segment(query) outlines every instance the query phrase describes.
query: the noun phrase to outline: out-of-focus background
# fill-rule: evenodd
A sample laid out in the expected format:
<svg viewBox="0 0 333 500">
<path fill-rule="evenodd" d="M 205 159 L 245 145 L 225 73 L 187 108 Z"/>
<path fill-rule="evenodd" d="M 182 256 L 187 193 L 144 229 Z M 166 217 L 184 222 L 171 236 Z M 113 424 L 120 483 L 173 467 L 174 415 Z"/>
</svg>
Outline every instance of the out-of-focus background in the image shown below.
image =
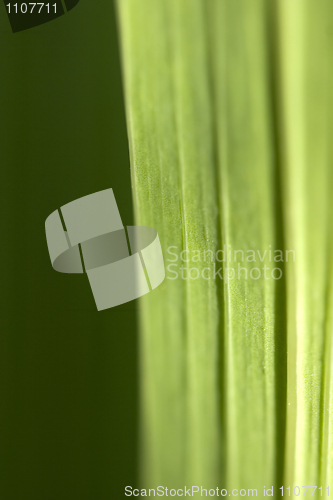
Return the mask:
<svg viewBox="0 0 333 500">
<path fill-rule="evenodd" d="M 91 193 L 112 187 L 125 225 L 133 224 L 129 163 L 115 12 L 113 2 L 82 0 L 73 10 L 53 21 L 32 29 L 12 34 L 4 4 L 0 4 L 0 223 L 1 233 L 0 256 L 1 275 L 0 350 L 0 500 L 82 500 L 89 499 L 100 500 L 123 497 L 125 485 L 134 485 L 136 481 L 137 431 L 137 348 L 135 302 L 98 313 L 86 276 L 61 274 L 52 270 L 47 249 L 44 225 L 46 217 L 61 205 Z"/>
</svg>

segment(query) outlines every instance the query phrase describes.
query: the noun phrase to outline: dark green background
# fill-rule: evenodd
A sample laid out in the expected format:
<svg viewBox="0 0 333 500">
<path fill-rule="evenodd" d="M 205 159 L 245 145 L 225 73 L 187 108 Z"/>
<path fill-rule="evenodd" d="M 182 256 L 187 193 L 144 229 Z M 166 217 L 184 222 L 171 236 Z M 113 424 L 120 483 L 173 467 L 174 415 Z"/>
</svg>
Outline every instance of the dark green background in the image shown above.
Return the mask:
<svg viewBox="0 0 333 500">
<path fill-rule="evenodd" d="M 17 34 L 12 33 L 4 5 L 0 5 L 0 171 L 1 243 L 0 248 L 1 278 L 0 349 L 0 500 L 118 499 L 124 497 L 124 486 L 136 483 L 137 403 L 137 387 L 135 302 L 98 313 L 86 276 L 60 274 L 52 270 L 46 244 L 44 224 L 48 215 L 63 204 L 88 194 L 113 187 L 124 224 L 132 224 L 130 176 L 114 8 L 113 2 L 102 0 L 81 0 L 73 10 L 52 22 Z"/>
</svg>

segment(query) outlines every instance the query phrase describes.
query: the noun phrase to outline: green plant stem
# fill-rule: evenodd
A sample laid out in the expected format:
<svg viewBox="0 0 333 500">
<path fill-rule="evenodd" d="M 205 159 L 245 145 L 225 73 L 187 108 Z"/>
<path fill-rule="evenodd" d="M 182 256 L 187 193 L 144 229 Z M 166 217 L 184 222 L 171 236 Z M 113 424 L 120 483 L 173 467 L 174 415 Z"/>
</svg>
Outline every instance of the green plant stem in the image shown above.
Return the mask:
<svg viewBox="0 0 333 500">
<path fill-rule="evenodd" d="M 330 57 L 331 39 L 329 35 L 329 24 L 332 19 L 332 8 L 327 1 L 318 2 L 297 0 L 293 2 L 283 0 L 278 3 L 280 35 L 281 101 L 281 149 L 283 154 L 284 176 L 286 242 L 288 247 L 296 251 L 296 263 L 289 262 L 287 267 L 288 279 L 288 412 L 287 419 L 288 425 L 286 454 L 286 484 L 291 485 L 320 485 L 323 444 L 322 440 L 324 420 L 325 370 L 324 362 L 325 342 L 325 325 L 327 313 L 328 274 L 329 264 L 328 252 L 329 218 L 329 173 L 331 158 L 329 151 L 329 82 L 328 66 Z"/>
<path fill-rule="evenodd" d="M 212 126 L 213 122 L 207 71 L 208 62 L 202 0 L 120 0 L 118 4 L 123 54 L 127 113 L 129 131 L 136 217 L 137 223 L 152 226 L 158 230 L 166 259 L 171 258 L 168 252 L 170 245 L 179 250 L 216 252 L 218 245 L 217 203 Z M 141 319 L 141 371 L 144 483 L 152 487 L 162 483 L 173 487 L 184 486 L 184 481 L 215 487 L 218 483 L 220 438 L 218 371 L 218 341 L 219 313 L 215 280 L 192 280 L 180 278 L 174 281 L 167 279 L 161 287 L 143 301 Z M 213 262 L 197 262 L 199 273 L 206 267 L 213 271 Z M 178 261 L 177 267 L 189 267 L 188 263 Z"/>
<path fill-rule="evenodd" d="M 218 143 L 223 240 L 228 252 L 228 259 L 225 265 L 225 360 L 226 428 L 227 488 L 257 488 L 260 497 L 263 493 L 263 486 L 276 486 L 278 446 L 283 446 L 283 433 L 278 437 L 276 389 L 276 376 L 285 377 L 285 365 L 276 366 L 277 349 L 286 352 L 282 333 L 284 326 L 279 320 L 284 308 L 283 285 L 272 279 L 271 272 L 273 268 L 281 266 L 267 254 L 260 266 L 255 262 L 241 261 L 241 253 L 236 266 L 235 279 L 227 268 L 235 266 L 234 250 L 251 249 L 264 255 L 265 250 L 271 248 L 273 257 L 281 236 L 278 232 L 276 208 L 278 195 L 276 184 L 276 173 L 274 137 L 271 111 L 270 79 L 266 38 L 268 26 L 266 3 L 260 0 L 249 2 L 242 0 L 224 3 L 217 0 L 210 4 L 210 24 L 213 28 L 213 75 L 216 100 L 216 118 Z M 266 280 L 261 268 L 261 278 L 251 279 L 250 272 L 257 278 L 259 273 L 253 268 L 271 267 Z"/>
</svg>

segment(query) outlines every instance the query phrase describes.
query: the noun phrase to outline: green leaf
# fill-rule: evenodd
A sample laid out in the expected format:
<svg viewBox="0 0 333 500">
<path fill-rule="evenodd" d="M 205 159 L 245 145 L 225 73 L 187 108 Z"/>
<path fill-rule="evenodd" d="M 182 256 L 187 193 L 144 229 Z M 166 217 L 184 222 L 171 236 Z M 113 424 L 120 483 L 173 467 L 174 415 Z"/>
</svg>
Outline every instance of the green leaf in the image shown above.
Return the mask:
<svg viewBox="0 0 333 500">
<path fill-rule="evenodd" d="M 288 350 L 289 354 L 288 403 L 288 423 L 286 467 L 286 479 L 289 484 L 302 485 L 306 484 L 327 486 L 323 472 L 326 466 L 324 422 L 327 418 L 328 403 L 324 401 L 325 390 L 325 344 L 330 342 L 331 326 L 327 324 L 327 339 L 325 340 L 325 325 L 329 307 L 328 296 L 332 281 L 329 271 L 330 266 L 329 245 L 332 215 L 330 205 L 332 159 L 330 142 L 332 99 L 332 76 L 329 67 L 332 43 L 331 26 L 333 13 L 331 3 L 325 0 L 317 3 L 313 0 L 289 2 L 284 0 L 278 4 L 281 76 L 280 85 L 281 110 L 280 114 L 281 150 L 283 154 L 285 226 L 287 246 L 296 250 L 296 262 L 288 264 Z M 331 351 L 327 345 L 327 354 Z M 330 356 L 326 360 L 330 364 Z M 315 491 L 314 497 L 320 493 Z"/>
<path fill-rule="evenodd" d="M 284 295 L 283 270 L 280 263 L 274 261 L 278 254 L 276 250 L 283 251 L 279 209 L 280 197 L 276 156 L 276 140 L 273 119 L 273 97 L 270 82 L 270 70 L 267 34 L 269 19 L 265 1 L 257 0 L 251 1 L 235 0 L 231 2 L 210 2 L 210 24 L 213 30 L 212 45 L 212 59 L 216 107 L 217 138 L 220 179 L 220 196 L 223 238 L 228 257 L 225 266 L 225 368 L 224 372 L 225 390 L 226 476 L 228 488 L 257 488 L 260 495 L 264 486 L 271 488 L 282 475 L 281 465 L 284 442 L 285 372 Z M 249 261 L 254 254 L 256 258 L 254 262 Z"/>
<path fill-rule="evenodd" d="M 332 283 L 331 248 L 332 210 L 329 199 L 332 182 L 331 146 L 332 72 L 330 65 L 332 6 L 327 0 L 127 0 L 118 0 L 119 15 L 136 222 L 154 227 L 159 231 L 167 270 L 164 285 L 144 298 L 140 307 L 142 470 L 143 485 L 152 488 L 162 484 L 175 488 L 193 484 L 208 488 L 257 488 L 259 498 L 264 498 L 263 488 L 273 488 L 276 496 L 281 486 L 328 485 L 333 471 L 333 419 L 329 410 L 332 393 Z"/>
<path fill-rule="evenodd" d="M 214 128 L 208 71 L 209 63 L 206 42 L 203 2 L 189 0 L 183 1 L 127 0 L 118 2 L 121 26 L 124 67 L 134 193 L 137 223 L 154 227 L 159 233 L 167 266 L 174 257 L 169 252 L 177 253 L 178 260 L 172 269 L 187 274 L 181 267 L 188 268 L 190 263 L 180 261 L 180 253 L 185 250 L 184 260 L 194 251 L 215 253 L 218 248 L 218 214 L 216 173 L 214 161 Z M 219 328 L 218 286 L 214 280 L 180 278 L 175 280 L 166 279 L 160 289 L 146 297 L 142 304 L 141 319 L 141 360 L 143 467 L 143 476 L 150 487 L 165 484 L 175 487 L 184 486 L 184 481 L 204 484 L 213 487 L 218 484 L 220 441 L 218 344 Z M 212 274 L 214 263 L 201 261 L 196 266 L 200 274 L 206 266 Z M 167 271 L 169 277 L 175 276 Z"/>
</svg>

